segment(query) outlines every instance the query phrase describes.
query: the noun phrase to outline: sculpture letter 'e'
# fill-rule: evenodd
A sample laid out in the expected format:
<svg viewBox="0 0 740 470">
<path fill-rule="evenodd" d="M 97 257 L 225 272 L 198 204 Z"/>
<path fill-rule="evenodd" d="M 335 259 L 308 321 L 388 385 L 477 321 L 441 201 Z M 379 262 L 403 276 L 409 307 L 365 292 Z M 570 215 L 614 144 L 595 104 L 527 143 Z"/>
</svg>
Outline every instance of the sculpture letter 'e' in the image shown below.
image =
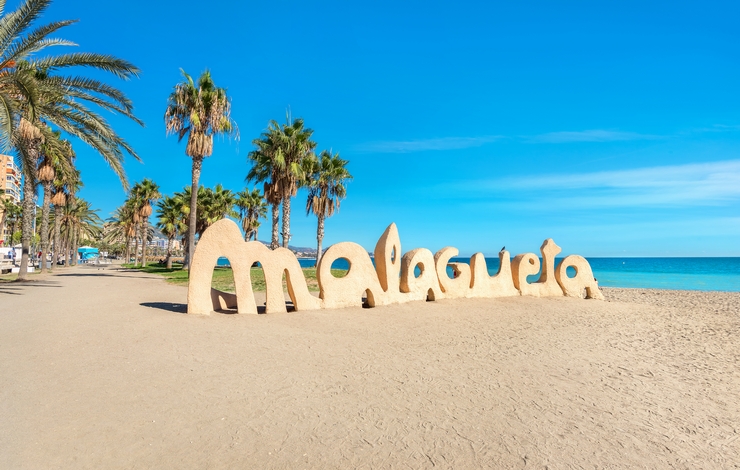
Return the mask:
<svg viewBox="0 0 740 470">
<path fill-rule="evenodd" d="M 543 268 L 538 281 L 531 284 L 527 282 L 527 276 L 535 274 L 539 271 L 540 266 L 540 262 L 536 255 L 532 253 L 521 254 L 516 256 L 512 264 L 513 281 L 516 288 L 520 291 L 521 295 L 526 295 L 538 297 L 563 296 L 563 291 L 560 287 L 555 278 L 554 266 L 555 256 L 561 252 L 561 248 L 551 239 L 546 239 L 541 246 L 541 250 L 543 262 Z"/>
</svg>

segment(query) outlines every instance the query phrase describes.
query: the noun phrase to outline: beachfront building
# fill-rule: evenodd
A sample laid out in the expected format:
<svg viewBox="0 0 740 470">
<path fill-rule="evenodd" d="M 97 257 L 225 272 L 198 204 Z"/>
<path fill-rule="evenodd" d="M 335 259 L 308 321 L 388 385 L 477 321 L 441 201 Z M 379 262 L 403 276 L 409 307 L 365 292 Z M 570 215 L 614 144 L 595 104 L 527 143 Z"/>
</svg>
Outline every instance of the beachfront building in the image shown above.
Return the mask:
<svg viewBox="0 0 740 470">
<path fill-rule="evenodd" d="M 148 241 L 147 245 L 150 247 L 157 248 L 166 248 L 167 246 L 168 240 L 164 238 L 159 237 L 155 237 L 155 238 L 149 241 Z"/>
<path fill-rule="evenodd" d="M 0 188 L 4 191 L 0 193 L 0 199 L 4 200 L 8 199 L 19 205 L 21 201 L 21 175 L 20 170 L 15 163 L 14 157 L 7 155 L 0 155 L 0 174 L 3 178 L 2 184 Z M 0 239 L 1 245 L 7 245 L 12 237 L 3 209 L 3 205 L 0 203 Z"/>
</svg>

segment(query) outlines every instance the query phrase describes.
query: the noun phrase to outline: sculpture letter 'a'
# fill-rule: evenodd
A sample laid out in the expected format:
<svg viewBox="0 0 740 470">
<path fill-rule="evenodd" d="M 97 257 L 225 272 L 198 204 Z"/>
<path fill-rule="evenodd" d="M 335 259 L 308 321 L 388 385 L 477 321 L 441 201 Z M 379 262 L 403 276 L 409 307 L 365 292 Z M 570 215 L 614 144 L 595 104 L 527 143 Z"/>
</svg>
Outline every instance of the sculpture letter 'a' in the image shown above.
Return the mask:
<svg viewBox="0 0 740 470">
<path fill-rule="evenodd" d="M 555 256 L 562 250 L 550 238 L 542 244 L 542 270 L 538 282 L 528 283 L 527 276 L 540 272 L 540 259 L 533 253 L 518 255 L 512 261 L 507 250 L 499 253 L 500 266 L 497 275 L 489 276 L 483 253 L 475 253 L 468 264 L 449 261 L 459 253 L 456 248 L 446 247 L 434 254 L 426 248 L 413 249 L 402 256 L 400 239 L 396 225 L 392 223 L 381 236 L 375 248 L 374 256 L 375 264 L 369 255 L 360 245 L 350 242 L 337 243 L 326 250 L 317 267 L 317 278 L 320 290 L 318 298 L 310 293 L 300 264 L 293 253 L 283 247 L 272 251 L 258 241 L 244 242 L 237 224 L 226 218 L 215 223 L 204 232 L 192 257 L 188 290 L 188 314 L 208 314 L 212 311 L 235 308 L 238 313 L 258 313 L 251 282 L 251 268 L 257 262 L 264 271 L 266 290 L 265 312 L 286 312 L 282 280 L 284 274 L 289 296 L 296 310 L 313 310 L 323 308 L 341 308 L 366 305 L 370 307 L 415 301 L 461 298 L 488 298 L 520 295 L 581 297 L 603 299 L 588 262 L 581 256 L 569 255 L 555 267 Z M 224 293 L 211 288 L 213 271 L 219 257 L 227 257 L 232 267 L 236 294 Z M 350 271 L 339 279 L 331 274 L 331 264 L 338 259 L 346 259 Z M 573 267 L 577 275 L 568 278 L 567 267 Z M 448 266 L 454 275 L 448 276 Z"/>
</svg>

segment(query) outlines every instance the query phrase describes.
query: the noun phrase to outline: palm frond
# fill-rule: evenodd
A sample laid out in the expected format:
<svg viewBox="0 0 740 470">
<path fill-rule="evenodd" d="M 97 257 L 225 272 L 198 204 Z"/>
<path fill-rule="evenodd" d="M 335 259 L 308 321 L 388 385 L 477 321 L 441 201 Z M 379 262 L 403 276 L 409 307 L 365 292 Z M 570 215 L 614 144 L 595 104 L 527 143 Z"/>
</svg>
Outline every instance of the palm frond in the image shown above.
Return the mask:
<svg viewBox="0 0 740 470">
<path fill-rule="evenodd" d="M 20 34 L 25 29 L 29 27 L 43 12 L 51 2 L 51 0 L 24 0 L 16 10 L 5 15 L 0 20 L 0 51 L 5 51 Z"/>
<path fill-rule="evenodd" d="M 92 53 L 73 53 L 43 58 L 32 62 L 32 65 L 40 69 L 51 71 L 62 68 L 73 67 L 90 67 L 111 73 L 122 79 L 128 79 L 132 77 L 138 77 L 140 70 L 130 62 L 123 60 L 111 55 L 107 55 Z"/>
<path fill-rule="evenodd" d="M 41 26 L 19 40 L 13 43 L 8 49 L 4 51 L 2 63 L 0 63 L 0 69 L 7 67 L 10 63 L 17 62 L 23 59 L 27 56 L 47 47 L 56 46 L 76 46 L 76 43 L 62 39 L 46 39 L 48 35 L 66 26 L 73 24 L 77 20 L 67 20 L 65 21 L 60 21 Z"/>
</svg>

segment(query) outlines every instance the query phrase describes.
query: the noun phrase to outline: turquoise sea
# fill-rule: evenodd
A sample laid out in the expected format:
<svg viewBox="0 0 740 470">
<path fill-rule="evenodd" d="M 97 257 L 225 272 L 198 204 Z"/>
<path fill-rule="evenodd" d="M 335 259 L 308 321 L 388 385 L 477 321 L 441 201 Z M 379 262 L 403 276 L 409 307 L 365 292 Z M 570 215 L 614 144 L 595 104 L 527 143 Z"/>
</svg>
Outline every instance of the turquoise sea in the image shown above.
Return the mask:
<svg viewBox="0 0 740 470">
<path fill-rule="evenodd" d="M 740 292 L 740 258 L 736 257 L 717 258 L 719 257 L 706 258 L 691 257 L 687 258 L 587 258 L 598 281 L 600 286 L 611 287 L 646 288 L 712 291 L 727 291 Z M 489 274 L 495 275 L 498 269 L 498 258 L 486 258 Z M 347 269 L 347 260 L 339 259 L 331 267 L 338 269 Z M 312 259 L 299 259 L 301 267 L 313 267 L 316 262 Z M 457 262 L 469 262 L 469 258 L 460 257 L 450 260 Z M 530 276 L 530 282 L 535 281 L 539 276 Z M 225 264 L 226 259 L 219 259 L 219 265 Z"/>
</svg>

